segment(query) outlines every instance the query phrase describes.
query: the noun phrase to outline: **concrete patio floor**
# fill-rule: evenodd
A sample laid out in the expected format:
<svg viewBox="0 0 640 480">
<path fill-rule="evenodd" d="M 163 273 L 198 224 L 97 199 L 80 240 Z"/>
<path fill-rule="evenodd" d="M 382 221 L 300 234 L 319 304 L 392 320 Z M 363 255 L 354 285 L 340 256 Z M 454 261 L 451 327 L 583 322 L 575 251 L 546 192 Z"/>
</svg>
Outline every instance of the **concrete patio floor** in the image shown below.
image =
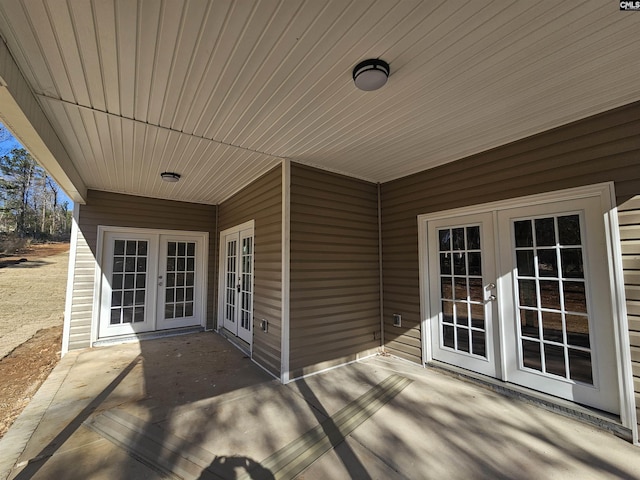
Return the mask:
<svg viewBox="0 0 640 480">
<path fill-rule="evenodd" d="M 0 443 L 0 478 L 73 479 L 245 478 L 250 479 L 296 478 L 301 479 L 442 479 L 640 478 L 640 449 L 607 432 L 430 369 L 424 369 L 393 358 L 378 356 L 282 386 L 221 336 L 207 332 L 69 353 L 62 361 Z"/>
</svg>

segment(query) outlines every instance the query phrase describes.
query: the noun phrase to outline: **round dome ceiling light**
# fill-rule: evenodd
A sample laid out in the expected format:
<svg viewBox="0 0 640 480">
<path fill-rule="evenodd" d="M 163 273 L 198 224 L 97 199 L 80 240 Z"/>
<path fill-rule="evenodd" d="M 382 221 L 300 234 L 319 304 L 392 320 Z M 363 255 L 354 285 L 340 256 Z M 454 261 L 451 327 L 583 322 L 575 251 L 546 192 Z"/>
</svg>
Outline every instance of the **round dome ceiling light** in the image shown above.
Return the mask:
<svg viewBox="0 0 640 480">
<path fill-rule="evenodd" d="M 386 84 L 390 71 L 389 64 L 383 60 L 377 59 L 369 59 L 357 64 L 353 70 L 353 79 L 356 87 L 364 91 L 371 91 L 379 89 Z"/>
<path fill-rule="evenodd" d="M 162 172 L 160 175 L 162 179 L 163 180 L 167 182 L 174 183 L 178 182 L 181 177 L 181 175 L 177 173 L 173 172 Z"/>
</svg>

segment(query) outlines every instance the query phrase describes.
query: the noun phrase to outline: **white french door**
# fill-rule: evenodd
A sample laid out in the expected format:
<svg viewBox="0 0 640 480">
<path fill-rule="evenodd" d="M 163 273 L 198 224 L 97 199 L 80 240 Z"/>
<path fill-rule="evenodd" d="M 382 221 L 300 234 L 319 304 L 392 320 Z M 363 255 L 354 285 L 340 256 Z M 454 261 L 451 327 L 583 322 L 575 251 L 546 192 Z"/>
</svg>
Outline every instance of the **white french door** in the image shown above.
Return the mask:
<svg viewBox="0 0 640 480">
<path fill-rule="evenodd" d="M 222 321 L 222 326 L 229 332 L 251 345 L 252 341 L 253 317 L 253 272 L 254 250 L 254 234 L 253 221 L 225 231 L 221 233 L 221 264 L 220 301 L 220 317 Z"/>
<path fill-rule="evenodd" d="M 160 261 L 158 281 L 159 294 L 157 310 L 158 314 L 157 329 L 169 329 L 201 324 L 201 307 L 203 303 L 203 294 L 201 286 L 203 281 L 204 265 L 198 260 L 201 258 L 203 245 L 199 238 L 180 235 L 160 235 Z"/>
<path fill-rule="evenodd" d="M 102 238 L 102 271 L 100 313 L 98 332 L 99 338 L 198 325 L 203 323 L 205 314 L 204 303 L 206 256 L 204 249 L 206 234 L 192 235 L 169 232 L 162 233 L 140 229 L 106 228 L 101 230 Z"/>
<path fill-rule="evenodd" d="M 430 249 L 429 262 L 431 269 L 431 311 L 439 313 L 437 322 L 432 322 L 433 355 L 436 359 L 491 376 L 497 376 L 496 356 L 493 339 L 496 314 L 495 303 L 491 300 L 495 290 L 495 271 L 493 217 L 489 212 L 478 215 L 459 217 L 454 220 L 445 219 L 429 223 L 428 241 Z"/>
<path fill-rule="evenodd" d="M 156 292 L 154 287 L 157 269 L 158 236 L 141 233 L 117 231 L 104 233 L 103 248 L 101 299 L 101 311 L 98 334 L 100 338 L 148 331 L 154 329 Z"/>
<path fill-rule="evenodd" d="M 513 208 L 506 207 L 426 221 L 429 271 L 429 316 L 431 320 L 431 352 L 434 359 L 613 413 L 620 413 L 620 398 L 614 337 L 613 312 L 603 207 L 599 195 Z"/>
</svg>

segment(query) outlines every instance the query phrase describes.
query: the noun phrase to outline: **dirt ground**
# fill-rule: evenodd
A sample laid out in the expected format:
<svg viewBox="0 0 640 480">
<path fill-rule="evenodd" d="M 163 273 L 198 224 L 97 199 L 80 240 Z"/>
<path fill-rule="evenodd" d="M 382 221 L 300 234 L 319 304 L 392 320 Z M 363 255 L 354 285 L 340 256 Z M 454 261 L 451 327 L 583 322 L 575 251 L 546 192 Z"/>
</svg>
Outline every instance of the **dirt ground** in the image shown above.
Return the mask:
<svg viewBox="0 0 640 480">
<path fill-rule="evenodd" d="M 0 268 L 2 268 L 20 263 L 37 260 L 42 258 L 67 252 L 69 251 L 69 243 L 56 242 L 58 243 L 40 244 L 30 246 L 23 250 L 10 255 L 4 254 L 0 254 Z"/>
<path fill-rule="evenodd" d="M 60 356 L 69 244 L 64 242 L 54 244 L 36 245 L 14 255 L 0 257 L 0 438 L 5 433 L 58 362 Z"/>
</svg>

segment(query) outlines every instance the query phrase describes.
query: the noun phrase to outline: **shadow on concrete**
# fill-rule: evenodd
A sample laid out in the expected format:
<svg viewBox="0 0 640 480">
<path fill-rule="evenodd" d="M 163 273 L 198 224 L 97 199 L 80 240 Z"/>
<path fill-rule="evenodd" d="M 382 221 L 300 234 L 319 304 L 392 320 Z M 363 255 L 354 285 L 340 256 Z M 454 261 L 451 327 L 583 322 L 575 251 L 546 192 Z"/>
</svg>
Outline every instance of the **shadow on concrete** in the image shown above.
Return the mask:
<svg viewBox="0 0 640 480">
<path fill-rule="evenodd" d="M 330 440 L 333 452 L 327 459 L 335 464 L 312 464 L 309 470 L 318 469 L 307 478 L 378 478 L 380 470 L 391 473 L 383 478 L 409 478 L 538 479 L 561 475 L 565 478 L 616 478 L 628 480 L 639 478 L 640 464 L 636 449 L 618 438 L 538 408 L 467 383 L 393 359 L 379 357 L 339 368 L 282 386 L 218 334 L 202 333 L 141 342 L 139 356 L 132 355 L 114 366 L 118 370 L 107 380 L 97 369 L 90 381 L 105 384 L 35 456 L 16 478 L 136 478 L 132 469 L 144 465 L 150 478 L 173 476 L 196 479 L 273 479 L 277 473 L 265 467 L 268 456 L 320 424 Z M 348 435 L 349 443 L 332 422 L 332 415 L 380 383 L 392 372 L 411 378 L 414 382 Z M 122 438 L 113 440 L 126 453 L 121 460 L 92 454 L 81 444 L 60 453 L 60 447 L 92 421 L 108 414 L 121 420 Z M 87 352 L 109 358 L 109 348 Z M 363 458 L 363 452 L 375 461 L 379 468 Z"/>
<path fill-rule="evenodd" d="M 120 384 L 140 361 L 142 359 L 138 356 L 131 361 L 120 373 L 116 378 L 103 389 L 101 393 L 97 396 L 60 432 L 33 458 L 29 462 L 27 466 L 14 478 L 17 480 L 22 480 L 31 479 L 42 467 L 45 463 L 79 428 L 89 417 Z"/>
<path fill-rule="evenodd" d="M 235 456 L 218 456 L 211 464 L 198 478 L 198 480 L 208 480 L 214 478 L 235 479 L 239 477 L 254 480 L 274 480 L 275 478 L 272 472 L 253 460 L 247 457 Z M 209 473 L 213 473 L 213 478 Z"/>
<path fill-rule="evenodd" d="M 318 422 L 322 427 L 331 444 L 334 449 L 340 445 L 343 444 L 341 449 L 336 451 L 338 457 L 351 478 L 365 480 L 372 479 L 364 466 L 347 443 L 344 443 L 345 438 L 337 427 L 330 414 L 323 406 L 321 402 L 307 383 L 303 377 L 295 383 L 298 390 L 309 404 Z"/>
</svg>

